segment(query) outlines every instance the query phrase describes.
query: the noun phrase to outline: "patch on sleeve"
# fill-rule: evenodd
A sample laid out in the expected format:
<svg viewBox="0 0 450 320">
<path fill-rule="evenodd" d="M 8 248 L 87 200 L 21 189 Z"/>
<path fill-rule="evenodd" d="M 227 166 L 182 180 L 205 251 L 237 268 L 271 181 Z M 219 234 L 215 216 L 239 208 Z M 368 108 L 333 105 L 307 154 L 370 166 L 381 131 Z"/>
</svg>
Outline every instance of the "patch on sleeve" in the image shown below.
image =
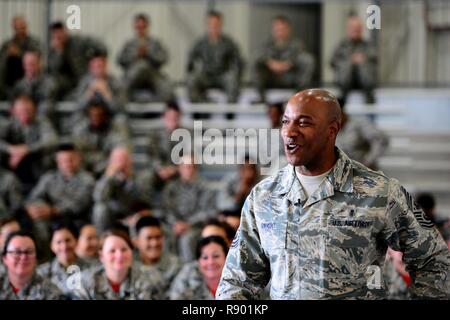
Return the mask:
<svg viewBox="0 0 450 320">
<path fill-rule="evenodd" d="M 426 229 L 431 229 L 435 226 L 432 220 L 428 218 L 428 217 L 420 207 L 415 201 L 413 197 L 405 190 L 403 186 L 401 186 L 401 190 L 405 195 L 407 203 L 408 208 L 413 212 L 415 218 L 421 227 L 425 228 Z"/>
</svg>

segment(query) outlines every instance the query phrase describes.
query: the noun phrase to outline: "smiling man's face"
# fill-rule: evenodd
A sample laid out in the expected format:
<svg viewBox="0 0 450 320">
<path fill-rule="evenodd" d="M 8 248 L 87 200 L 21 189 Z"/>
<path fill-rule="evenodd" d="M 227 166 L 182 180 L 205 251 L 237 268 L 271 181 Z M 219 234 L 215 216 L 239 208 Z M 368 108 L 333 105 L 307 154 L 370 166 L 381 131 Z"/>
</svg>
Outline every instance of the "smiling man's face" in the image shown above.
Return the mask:
<svg viewBox="0 0 450 320">
<path fill-rule="evenodd" d="M 336 118 L 335 98 L 331 96 L 325 95 L 326 91 L 320 90 L 305 90 L 293 96 L 289 101 L 282 119 L 282 135 L 285 146 L 285 151 L 288 162 L 294 166 L 302 166 L 314 168 L 318 166 L 331 156 L 333 158 L 334 140 L 340 128 L 338 122 L 332 120 Z"/>
</svg>

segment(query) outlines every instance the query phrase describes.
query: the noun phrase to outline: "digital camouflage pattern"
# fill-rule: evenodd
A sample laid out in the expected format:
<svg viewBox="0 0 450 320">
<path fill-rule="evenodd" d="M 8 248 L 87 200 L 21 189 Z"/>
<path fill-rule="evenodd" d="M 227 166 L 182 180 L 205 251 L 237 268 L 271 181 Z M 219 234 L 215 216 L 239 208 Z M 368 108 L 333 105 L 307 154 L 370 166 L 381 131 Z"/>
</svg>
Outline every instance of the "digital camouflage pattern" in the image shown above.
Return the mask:
<svg viewBox="0 0 450 320">
<path fill-rule="evenodd" d="M 153 269 L 147 270 L 143 270 L 138 266 L 133 266 L 130 270 L 127 278 L 121 285 L 118 293 L 113 291 L 102 266 L 85 270 L 81 274 L 81 286 L 75 286 L 72 291 L 72 295 L 77 299 L 82 300 L 160 300 L 164 298 L 163 283 L 162 276 L 158 271 Z"/>
<path fill-rule="evenodd" d="M 35 273 L 29 284 L 24 287 L 16 294 L 14 292 L 12 288 L 8 277 L 6 273 L 0 274 L 0 300 L 61 300 L 66 298 L 61 291 L 52 283 L 49 280 L 42 277 Z"/>
<path fill-rule="evenodd" d="M 169 296 L 171 300 L 214 300 L 214 297 L 211 292 L 208 288 L 202 274 L 199 269 L 198 263 L 196 260 L 185 265 L 175 279 L 171 287 Z"/>
<path fill-rule="evenodd" d="M 412 279 L 411 292 L 414 298 L 447 298 L 449 294 L 450 253 L 446 245 L 433 225 L 416 205 L 412 198 L 397 180 L 388 178 L 380 172 L 375 172 L 350 159 L 337 148 L 338 159 L 333 169 L 315 192 L 307 199 L 292 165 L 288 165 L 276 174 L 264 180 L 253 189 L 243 208 L 241 223 L 228 255 L 217 294 L 217 299 L 251 299 L 258 296 L 271 279 L 270 298 L 278 299 L 377 299 L 386 297 L 386 287 L 382 280 L 379 288 L 369 289 L 371 266 L 383 267 L 387 246 L 404 253 L 403 260 Z"/>
</svg>

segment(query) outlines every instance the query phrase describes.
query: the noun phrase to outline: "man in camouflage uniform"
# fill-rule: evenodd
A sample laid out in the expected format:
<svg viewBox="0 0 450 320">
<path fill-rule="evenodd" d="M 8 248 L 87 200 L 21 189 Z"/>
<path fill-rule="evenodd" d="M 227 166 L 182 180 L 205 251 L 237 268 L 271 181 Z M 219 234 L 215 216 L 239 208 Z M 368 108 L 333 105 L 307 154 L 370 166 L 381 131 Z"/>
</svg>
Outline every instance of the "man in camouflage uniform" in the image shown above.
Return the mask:
<svg viewBox="0 0 450 320">
<path fill-rule="evenodd" d="M 341 105 L 345 106 L 346 98 L 350 90 L 357 89 L 363 90 L 366 99 L 366 103 L 374 103 L 375 101 L 373 90 L 376 84 L 377 64 L 377 55 L 376 48 L 370 43 L 363 39 L 363 25 L 361 20 L 356 16 L 352 16 L 348 18 L 347 27 L 347 39 L 342 40 L 334 52 L 331 61 L 331 66 L 335 72 L 335 80 L 341 91 Z"/>
<path fill-rule="evenodd" d="M 148 17 L 144 14 L 138 14 L 134 19 L 134 25 L 136 37 L 126 42 L 118 58 L 118 62 L 123 68 L 125 72 L 125 88 L 128 98 L 131 98 L 132 92 L 136 89 L 143 88 L 152 90 L 161 101 L 168 101 L 173 98 L 172 87 L 169 80 L 160 70 L 163 65 L 167 63 L 168 59 L 168 52 L 160 41 L 152 36 L 149 36 L 149 28 L 150 22 Z"/>
<path fill-rule="evenodd" d="M 149 135 L 148 152 L 151 169 L 155 174 L 155 181 L 154 181 L 156 189 L 161 189 L 167 182 L 175 177 L 178 171 L 176 165 L 172 162 L 171 155 L 172 149 L 180 142 L 171 140 L 171 136 L 174 131 L 181 128 L 181 112 L 177 104 L 173 103 L 167 104 L 162 120 L 164 124 L 164 129 L 156 129 L 151 131 Z"/>
<path fill-rule="evenodd" d="M 164 281 L 164 292 L 167 292 L 173 280 L 180 270 L 182 266 L 180 259 L 174 254 L 167 251 L 167 241 L 165 241 L 165 237 L 163 227 L 159 219 L 151 216 L 147 216 L 139 219 L 135 226 L 135 230 L 136 236 L 134 240 L 135 246 L 138 250 L 136 263 L 140 265 L 143 270 L 154 268 L 160 272 Z"/>
<path fill-rule="evenodd" d="M 262 53 L 256 62 L 256 83 L 260 96 L 261 102 L 266 102 L 266 90 L 270 88 L 293 88 L 299 90 L 310 86 L 315 66 L 315 62 L 313 56 L 304 49 L 304 45 L 300 40 L 296 39 L 291 36 L 291 24 L 287 17 L 283 16 L 278 16 L 273 19 L 272 26 L 272 38 L 267 41 L 262 48 Z"/>
<path fill-rule="evenodd" d="M 376 128 L 374 124 L 364 117 L 350 116 L 343 111 L 341 128 L 336 140 L 336 145 L 343 151 L 353 160 L 357 161 L 372 169 L 377 169 L 377 159 L 384 154 L 389 142 L 388 137 L 383 132 Z"/>
<path fill-rule="evenodd" d="M 14 36 L 3 43 L 0 49 L 0 99 L 4 99 L 7 98 L 8 91 L 13 88 L 15 84 L 24 74 L 22 63 L 22 57 L 27 50 L 40 51 L 40 44 L 38 40 L 28 35 L 27 28 L 27 23 L 23 16 L 15 16 L 12 20 L 12 26 L 14 30 Z"/>
<path fill-rule="evenodd" d="M 58 101 L 64 98 L 77 87 L 78 83 L 82 76 L 86 74 L 88 65 L 89 58 L 96 54 L 101 53 L 106 55 L 107 51 L 105 45 L 98 40 L 90 37 L 74 35 L 70 35 L 65 28 L 63 22 L 56 22 L 51 25 L 51 39 L 48 63 L 48 67 L 50 75 L 55 78 L 55 82 L 58 84 L 57 93 Z"/>
<path fill-rule="evenodd" d="M 79 105 L 77 110 L 81 113 L 92 100 L 100 100 L 107 104 L 112 114 L 117 114 L 123 112 L 126 99 L 119 81 L 108 72 L 107 63 L 108 63 L 106 54 L 99 52 L 90 57 L 88 73 L 82 77 L 76 91 L 76 98 Z"/>
<path fill-rule="evenodd" d="M 12 116 L 4 125 L 0 126 L 0 153 L 3 159 L 4 165 L 14 172 L 23 185 L 26 195 L 34 185 L 37 180 L 49 165 L 49 159 L 48 155 L 57 142 L 57 136 L 55 131 L 50 123 L 45 117 L 37 115 L 35 102 L 29 97 L 24 95 L 20 95 L 13 101 L 12 112 Z"/>
<path fill-rule="evenodd" d="M 36 221 L 46 220 L 58 217 L 70 217 L 71 221 L 75 221 L 80 220 L 85 221 L 89 219 L 90 208 L 92 203 L 91 196 L 94 187 L 95 181 L 91 175 L 85 171 L 80 169 L 80 164 L 81 160 L 80 155 L 71 144 L 61 144 L 56 153 L 56 162 L 59 169 L 48 172 L 41 177 L 37 185 L 32 191 L 26 205 L 29 215 Z"/>
<path fill-rule="evenodd" d="M 120 146 L 130 146 L 130 134 L 127 126 L 116 117 L 114 118 L 105 102 L 93 100 L 87 105 L 86 110 L 87 116 L 74 126 L 72 135 L 72 139 L 77 148 L 83 156 L 83 165 L 88 171 L 93 172 L 96 176 L 100 176 L 106 168 L 108 156 L 115 147 Z"/>
<path fill-rule="evenodd" d="M 96 184 L 93 195 L 95 204 L 94 205 L 92 222 L 101 233 L 116 222 L 144 209 L 148 209 L 150 205 L 142 190 L 137 182 L 137 177 L 133 172 L 133 166 L 130 152 L 125 146 L 119 146 L 112 150 L 107 167 L 104 174 Z"/>
<path fill-rule="evenodd" d="M 188 74 L 187 85 L 191 102 L 203 102 L 207 100 L 205 94 L 207 89 L 215 87 L 225 90 L 229 102 L 234 103 L 238 101 L 240 81 L 243 65 L 239 49 L 232 39 L 222 33 L 222 14 L 218 12 L 210 11 L 207 17 L 207 34 L 197 41 L 189 53 L 187 67 Z"/>
<path fill-rule="evenodd" d="M 182 159 L 179 169 L 180 177 L 167 184 L 162 196 L 164 219 L 171 225 L 174 234 L 178 240 L 178 253 L 182 260 L 186 262 L 194 259 L 195 246 L 201 231 L 201 223 L 214 216 L 216 212 L 215 198 L 215 194 L 202 179 L 197 176 L 197 165 L 194 164 L 194 159 L 189 155 L 185 155 Z"/>
<path fill-rule="evenodd" d="M 15 176 L 15 175 L 7 170 L 0 168 L 0 218 L 2 218 L 14 216 L 17 211 L 21 208 L 23 200 L 22 191 L 22 187 L 19 181 Z M 2 250 L 1 246 L 0 250 Z"/>
<path fill-rule="evenodd" d="M 285 144 L 285 151 L 289 164 L 274 175 L 264 180 L 254 188 L 244 205 L 240 227 L 230 249 L 217 294 L 218 299 L 250 299 L 259 296 L 267 283 L 271 280 L 270 295 L 271 299 L 377 299 L 386 297 L 386 288 L 383 279 L 377 279 L 384 262 L 387 247 L 404 252 L 403 260 L 412 279 L 411 290 L 414 298 L 449 298 L 449 288 L 450 252 L 436 229 L 415 204 L 413 199 L 397 180 L 389 178 L 350 159 L 339 149 L 335 147 L 335 140 L 341 126 L 340 107 L 335 97 L 325 90 L 312 89 L 297 93 L 289 100 L 283 118 L 282 134 Z"/>
<path fill-rule="evenodd" d="M 24 94 L 32 97 L 38 106 L 38 113 L 46 116 L 56 124 L 56 119 L 54 119 L 54 111 L 56 99 L 56 84 L 52 78 L 44 73 L 42 68 L 40 51 L 26 51 L 23 58 L 24 77 L 17 82 L 14 88 L 14 94 Z"/>
</svg>

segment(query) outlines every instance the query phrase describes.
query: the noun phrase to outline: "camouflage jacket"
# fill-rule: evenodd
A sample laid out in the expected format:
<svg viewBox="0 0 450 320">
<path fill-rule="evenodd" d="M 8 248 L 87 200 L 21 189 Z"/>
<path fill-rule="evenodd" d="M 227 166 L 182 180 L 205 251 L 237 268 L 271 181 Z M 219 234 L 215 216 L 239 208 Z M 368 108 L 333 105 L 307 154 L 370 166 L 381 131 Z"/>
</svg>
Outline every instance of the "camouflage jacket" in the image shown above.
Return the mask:
<svg viewBox="0 0 450 320">
<path fill-rule="evenodd" d="M 169 292 L 169 296 L 171 300 L 214 300 L 214 297 L 211 292 L 208 288 L 200 271 L 197 261 L 193 261 L 185 265 L 184 266 L 174 280 L 171 287 Z"/>
<path fill-rule="evenodd" d="M 3 273 L 0 277 L 0 300 L 61 300 L 65 298 L 61 291 L 52 283 L 49 280 L 42 277 L 35 273 L 29 284 L 24 287 L 16 294 L 13 291 L 8 277 L 6 273 Z"/>
<path fill-rule="evenodd" d="M 204 36 L 195 43 L 189 54 L 187 68 L 189 72 L 196 70 L 211 76 L 219 76 L 227 72 L 232 71 L 238 74 L 242 73 L 243 63 L 238 47 L 230 37 L 224 35 L 220 37 L 217 43 L 214 44 L 209 41 L 207 36 Z"/>
<path fill-rule="evenodd" d="M 76 219 L 82 218 L 87 218 L 92 202 L 92 194 L 95 182 L 94 178 L 87 172 L 80 170 L 75 175 L 70 178 L 63 176 L 58 170 L 54 170 L 47 173 L 41 177 L 38 183 L 29 196 L 28 203 L 45 203 L 59 209 L 59 214 L 67 216 Z"/>
<path fill-rule="evenodd" d="M 334 167 L 316 191 L 307 199 L 292 165 L 288 165 L 273 176 L 265 179 L 254 188 L 243 207 L 241 223 L 228 255 L 217 294 L 218 299 L 250 299 L 259 295 L 271 279 L 270 295 L 272 299 L 377 299 L 386 297 L 385 282 L 371 283 L 376 273 L 380 273 L 384 262 L 387 246 L 404 253 L 403 260 L 412 279 L 411 291 L 416 298 L 448 298 L 449 291 L 450 252 L 432 222 L 428 220 L 404 188 L 394 179 L 390 179 L 380 172 L 373 171 L 350 159 L 337 148 L 338 159 Z"/>
<path fill-rule="evenodd" d="M 140 59 L 144 59 L 149 62 L 154 69 L 158 69 L 168 61 L 168 53 L 164 46 L 159 40 L 152 37 L 147 37 L 145 38 L 134 38 L 126 42 L 121 51 L 118 58 L 118 63 L 125 69 L 130 68 L 132 64 Z M 141 45 L 145 46 L 147 50 L 147 55 L 143 58 L 138 57 L 139 49 Z"/>
<path fill-rule="evenodd" d="M 70 266 L 66 269 L 63 265 L 62 266 L 55 257 L 53 260 L 45 263 L 38 266 L 37 272 L 40 276 L 49 280 L 61 290 L 65 295 L 70 295 L 70 290 L 67 286 L 67 280 L 73 272 L 79 272 L 82 270 L 86 269 L 90 266 L 81 259 L 77 259 L 74 264 Z"/>
<path fill-rule="evenodd" d="M 163 283 L 162 277 L 160 273 L 153 269 L 149 270 L 142 270 L 137 266 L 133 266 L 130 270 L 128 276 L 125 281 L 121 284 L 119 292 L 114 292 L 106 276 L 103 266 L 98 267 L 93 267 L 82 272 L 79 285 L 75 284 L 72 290 L 72 294 L 76 299 L 85 300 L 159 300 L 164 298 Z"/>
<path fill-rule="evenodd" d="M 14 118 L 9 119 L 0 129 L 0 151 L 6 152 L 8 145 L 17 145 L 24 144 L 28 146 L 31 153 L 36 152 L 43 152 L 47 151 L 57 143 L 58 138 L 54 129 L 48 120 L 44 117 L 39 116 L 27 126 L 22 125 Z"/>
<path fill-rule="evenodd" d="M 0 218 L 4 218 L 4 215 L 10 216 L 14 214 L 14 212 L 20 208 L 23 203 L 22 187 L 19 181 L 14 174 L 4 169 L 0 168 Z M 0 248 L 1 251 L 4 248 Z"/>
</svg>

